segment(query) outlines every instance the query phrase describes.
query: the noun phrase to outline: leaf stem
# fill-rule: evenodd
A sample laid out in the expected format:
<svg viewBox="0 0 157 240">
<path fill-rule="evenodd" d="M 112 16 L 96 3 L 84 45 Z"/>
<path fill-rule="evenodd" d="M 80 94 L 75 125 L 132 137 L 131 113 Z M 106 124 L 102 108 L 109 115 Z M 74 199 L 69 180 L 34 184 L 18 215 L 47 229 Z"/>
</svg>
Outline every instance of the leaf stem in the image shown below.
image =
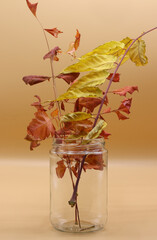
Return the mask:
<svg viewBox="0 0 157 240">
<path fill-rule="evenodd" d="M 50 65 L 52 77 L 53 87 L 54 97 L 55 101 L 56 101 L 57 97 L 56 83 L 55 80 L 54 71 L 52 61 L 52 59 L 50 59 Z M 48 51 L 50 51 L 50 47 L 48 41 L 45 31 L 39 19 L 36 17 L 37 20 L 42 29 L 45 39 L 47 45 Z M 58 113 L 58 117 L 60 120 L 61 115 L 61 111 L 59 103 L 60 102 L 56 102 L 57 103 L 58 109 L 59 110 Z"/>
<path fill-rule="evenodd" d="M 106 97 L 111 85 L 114 78 L 124 58 L 128 52 L 129 50 L 136 41 L 140 38 L 152 31 L 157 29 L 157 27 L 155 27 L 145 32 L 139 36 L 135 39 L 133 41 L 126 50 L 123 56 L 117 66 L 111 78 L 104 95 L 102 99 L 102 101 L 99 108 L 98 112 L 93 125 L 93 129 L 95 127 L 100 115 L 101 110 L 105 101 Z M 80 179 L 84 163 L 87 155 L 84 155 L 83 160 L 82 158 L 81 166 L 79 170 L 77 179 L 73 193 L 71 198 L 69 202 L 69 203 L 72 207 L 75 206 L 77 197 L 78 186 Z"/>
</svg>

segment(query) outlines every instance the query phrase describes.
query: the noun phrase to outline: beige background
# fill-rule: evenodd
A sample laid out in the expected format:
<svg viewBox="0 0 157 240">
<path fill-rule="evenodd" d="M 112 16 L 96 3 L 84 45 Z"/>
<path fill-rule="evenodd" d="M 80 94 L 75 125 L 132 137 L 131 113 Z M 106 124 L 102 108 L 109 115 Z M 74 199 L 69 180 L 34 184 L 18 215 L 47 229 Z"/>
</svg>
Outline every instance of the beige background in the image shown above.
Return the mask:
<svg viewBox="0 0 157 240">
<path fill-rule="evenodd" d="M 44 99 L 52 99 L 52 94 L 51 83 L 46 82 L 40 85 L 30 87 L 25 85 L 21 79 L 24 75 L 35 74 L 49 75 L 50 71 L 49 62 L 42 59 L 47 50 L 43 34 L 38 23 L 26 6 L 25 0 L 18 0 L 14 1 L 1 1 L 0 16 L 1 42 L 0 46 L 1 58 L 0 104 L 1 108 L 0 141 L 1 150 L 0 155 L 4 157 L 14 158 L 25 158 L 23 157 L 35 158 L 38 156 L 43 156 L 47 157 L 47 152 L 52 142 L 42 144 L 42 147 L 32 153 L 29 152 L 29 143 L 23 140 L 26 134 L 26 126 L 33 117 L 34 109 L 30 105 L 34 100 L 34 95 L 37 94 Z M 86 0 L 75 1 L 69 0 L 40 0 L 38 7 L 38 15 L 45 28 L 50 28 L 57 27 L 64 32 L 58 39 L 49 36 L 50 44 L 52 48 L 57 45 L 64 51 L 66 51 L 70 42 L 73 41 L 77 27 L 82 34 L 78 57 L 99 45 L 111 40 L 120 40 L 127 36 L 133 38 L 137 37 L 140 33 L 156 26 L 156 16 L 157 2 L 153 0 L 147 1 L 138 0 L 128 1 L 121 0 L 117 1 L 113 1 L 97 0 L 98 1 Z M 133 102 L 131 111 L 130 120 L 123 121 L 119 121 L 116 115 L 112 115 L 108 120 L 108 127 L 106 130 L 112 133 L 110 140 L 106 143 L 111 157 L 126 158 L 155 158 L 157 153 L 156 142 L 156 138 L 157 128 L 156 124 L 157 116 L 157 98 L 156 94 L 157 84 L 156 78 L 157 30 L 144 37 L 147 45 L 147 55 L 149 59 L 149 64 L 144 67 L 136 67 L 133 63 L 128 63 L 120 68 L 121 78 L 121 83 L 113 85 L 115 89 L 123 86 L 132 85 L 139 85 L 139 93 L 135 92 L 133 96 Z M 54 66 L 56 74 L 60 72 L 67 64 L 71 63 L 71 58 L 64 58 Z M 65 91 L 67 85 L 60 80 L 57 82 L 57 89 L 59 93 Z"/>
<path fill-rule="evenodd" d="M 51 140 L 47 141 L 39 148 L 32 152 L 29 151 L 29 144 L 24 140 L 27 125 L 33 117 L 34 109 L 29 106 L 34 100 L 34 95 L 38 94 L 44 99 L 52 99 L 52 87 L 48 82 L 31 87 L 24 84 L 21 79 L 24 75 L 35 74 L 50 75 L 49 62 L 41 60 L 47 51 L 43 34 L 36 20 L 28 9 L 24 0 L 1 0 L 0 9 L 0 72 L 1 76 L 0 87 L 0 181 L 0 236 L 3 240 L 48 239 L 79 239 L 79 235 L 62 234 L 51 227 L 49 221 L 49 176 L 48 151 L 51 146 Z M 98 233 L 83 235 L 82 239 L 91 238 L 119 240 L 128 239 L 155 240 L 157 235 L 156 226 L 157 219 L 156 170 L 157 143 L 156 139 L 157 129 L 157 98 L 156 94 L 157 84 L 156 77 L 157 73 L 156 60 L 157 50 L 156 46 L 157 40 L 157 30 L 145 36 L 149 61 L 147 66 L 138 68 L 130 62 L 120 68 L 121 78 L 121 83 L 113 86 L 117 88 L 129 85 L 139 85 L 139 93 L 134 93 L 130 120 L 120 121 L 114 115 L 109 118 L 108 130 L 112 135 L 106 144 L 109 151 L 109 220 L 106 230 Z M 156 26 L 157 18 L 156 14 L 157 0 L 134 0 L 130 1 L 124 0 L 114 1 L 96 0 L 39 0 L 38 15 L 45 28 L 57 27 L 64 32 L 57 40 L 49 36 L 51 47 L 58 45 L 65 51 L 70 43 L 74 38 L 77 27 L 82 34 L 78 57 L 107 41 L 114 40 L 120 40 L 127 36 L 134 38 L 144 31 Z M 71 63 L 70 59 L 64 57 L 59 63 L 55 63 L 55 73 L 60 72 L 66 65 Z M 57 87 L 59 93 L 65 91 L 66 84 L 58 80 Z"/>
</svg>

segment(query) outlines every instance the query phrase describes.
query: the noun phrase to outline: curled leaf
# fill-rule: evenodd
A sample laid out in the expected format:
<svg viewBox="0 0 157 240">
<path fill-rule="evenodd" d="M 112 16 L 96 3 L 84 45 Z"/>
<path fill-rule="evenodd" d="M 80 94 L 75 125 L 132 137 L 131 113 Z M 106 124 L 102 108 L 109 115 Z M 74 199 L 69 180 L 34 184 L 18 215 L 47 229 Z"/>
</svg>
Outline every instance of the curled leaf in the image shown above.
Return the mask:
<svg viewBox="0 0 157 240">
<path fill-rule="evenodd" d="M 136 86 L 126 86 L 126 87 L 112 91 L 114 94 L 117 94 L 121 96 L 126 96 L 127 92 L 128 93 L 132 94 L 134 91 L 138 91 L 138 87 Z"/>
<path fill-rule="evenodd" d="M 51 28 L 53 29 L 43 29 L 52 35 L 56 38 L 58 38 L 58 34 L 59 34 L 64 32 L 60 31 L 56 28 Z"/>
<path fill-rule="evenodd" d="M 116 113 L 119 119 L 120 120 L 124 120 L 129 119 L 129 118 L 122 114 L 120 111 L 116 110 L 114 112 Z"/>
<path fill-rule="evenodd" d="M 68 84 L 72 83 L 75 79 L 77 79 L 80 74 L 81 73 L 74 72 L 76 73 L 72 73 L 64 74 L 62 73 L 55 77 L 60 78 L 61 78 L 67 82 Z"/>
<path fill-rule="evenodd" d="M 30 3 L 29 0 L 26 0 L 27 4 L 28 7 L 34 16 L 36 17 L 36 15 L 37 7 L 38 3 L 33 3 L 35 4 Z"/>
<path fill-rule="evenodd" d="M 69 54 L 75 58 L 75 56 L 76 58 L 75 53 L 78 48 L 80 43 L 80 39 L 81 35 L 78 30 L 77 30 L 75 38 L 75 42 L 70 43 L 69 48 L 67 52 Z"/>
<path fill-rule="evenodd" d="M 52 60 L 59 61 L 59 57 L 58 59 L 57 55 L 60 51 L 60 48 L 57 46 L 54 48 L 46 54 L 43 58 L 44 60 L 48 58 L 50 58 Z"/>
<path fill-rule="evenodd" d="M 51 80 L 49 79 L 52 77 L 44 76 L 30 75 L 28 76 L 24 76 L 23 78 L 23 82 L 24 80 L 25 84 L 28 84 L 32 86 L 33 85 L 43 82 L 47 80 Z"/>
<path fill-rule="evenodd" d="M 117 109 L 124 112 L 128 114 L 130 113 L 131 104 L 132 102 L 132 98 L 129 99 L 125 98 L 122 102 L 119 108 Z"/>
<path fill-rule="evenodd" d="M 42 106 L 40 97 L 37 95 L 33 96 L 35 97 L 39 100 L 38 101 L 31 104 L 31 106 L 33 106 L 37 108 L 37 110 L 46 111 L 43 106 Z"/>
<path fill-rule="evenodd" d="M 86 141 L 87 140 L 94 139 L 98 137 L 99 137 L 99 136 L 104 128 L 108 125 L 107 124 L 104 120 L 100 120 L 97 124 L 88 134 L 85 139 L 85 143 Z"/>
<path fill-rule="evenodd" d="M 61 122 L 68 122 L 79 121 L 91 118 L 91 114 L 90 114 L 83 112 L 76 112 L 74 113 L 70 113 L 65 115 L 61 118 Z"/>
<path fill-rule="evenodd" d="M 25 141 L 26 140 L 30 142 L 30 150 L 32 150 L 40 145 L 39 141 L 38 140 L 34 140 L 32 136 L 28 135 L 25 137 Z"/>
</svg>

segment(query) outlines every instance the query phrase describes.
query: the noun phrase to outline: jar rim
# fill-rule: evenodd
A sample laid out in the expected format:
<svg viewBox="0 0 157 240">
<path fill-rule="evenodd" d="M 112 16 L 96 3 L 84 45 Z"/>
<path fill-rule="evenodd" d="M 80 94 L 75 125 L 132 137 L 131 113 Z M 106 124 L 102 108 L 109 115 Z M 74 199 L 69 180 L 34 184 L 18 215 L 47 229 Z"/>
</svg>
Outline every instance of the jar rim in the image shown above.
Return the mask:
<svg viewBox="0 0 157 240">
<path fill-rule="evenodd" d="M 105 145 L 105 140 L 103 136 L 99 136 L 99 137 L 93 139 L 89 139 L 87 143 L 82 144 L 83 140 L 86 140 L 82 138 L 67 138 L 65 137 L 69 135 L 65 135 L 63 139 L 63 137 L 53 137 L 53 142 L 52 144 L 62 145 L 66 144 L 67 146 L 67 144 L 74 145 L 72 144 L 76 145 L 74 144 L 79 145 L 85 145 L 90 144 L 94 145 L 95 144 L 99 144 L 97 143 Z"/>
</svg>

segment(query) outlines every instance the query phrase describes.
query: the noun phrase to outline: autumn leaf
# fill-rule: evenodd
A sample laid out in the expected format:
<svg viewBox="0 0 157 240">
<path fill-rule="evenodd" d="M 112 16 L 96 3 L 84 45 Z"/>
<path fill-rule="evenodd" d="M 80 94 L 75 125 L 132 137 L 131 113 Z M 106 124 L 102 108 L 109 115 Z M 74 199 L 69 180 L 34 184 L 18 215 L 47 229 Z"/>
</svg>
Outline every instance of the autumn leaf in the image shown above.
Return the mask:
<svg viewBox="0 0 157 240">
<path fill-rule="evenodd" d="M 51 28 L 53 29 L 43 29 L 52 35 L 56 38 L 58 38 L 58 34 L 59 34 L 64 32 L 60 31 L 56 28 Z"/>
<path fill-rule="evenodd" d="M 56 173 L 58 177 L 58 178 L 62 178 L 64 176 L 66 169 L 66 167 L 63 160 L 59 161 L 57 163 L 58 166 L 56 168 Z"/>
<path fill-rule="evenodd" d="M 61 102 L 61 108 L 64 112 L 65 111 L 65 107 L 63 102 Z"/>
<path fill-rule="evenodd" d="M 106 113 L 104 114 L 109 113 L 111 112 L 111 108 L 110 107 L 105 109 L 100 113 Z"/>
<path fill-rule="evenodd" d="M 42 106 L 40 97 L 37 95 L 33 96 L 35 97 L 39 100 L 38 101 L 31 104 L 31 106 L 33 106 L 37 108 L 37 110 L 46 111 L 43 106 Z"/>
<path fill-rule="evenodd" d="M 25 84 L 28 84 L 32 86 L 33 85 L 43 82 L 47 80 L 51 80 L 49 79 L 52 77 L 44 76 L 30 75 L 28 76 L 24 76 L 23 78 L 23 82 L 24 80 Z"/>
<path fill-rule="evenodd" d="M 52 60 L 59 61 L 59 57 L 58 59 L 57 55 L 60 51 L 60 48 L 57 46 L 54 48 L 46 54 L 43 58 L 44 60 L 48 58 L 50 58 Z"/>
<path fill-rule="evenodd" d="M 91 118 L 91 114 L 90 114 L 83 112 L 76 112 L 74 113 L 70 113 L 65 115 L 61 118 L 61 122 L 68 122 L 79 121 L 84 120 L 90 118 Z"/>
<path fill-rule="evenodd" d="M 122 102 L 119 108 L 117 109 L 124 112 L 128 114 L 130 113 L 130 109 L 132 101 L 132 98 L 129 99 L 125 98 Z"/>
<path fill-rule="evenodd" d="M 101 134 L 99 135 L 105 138 L 103 139 L 108 139 L 108 137 L 112 134 L 105 132 L 107 131 L 102 130 Z"/>
<path fill-rule="evenodd" d="M 138 39 L 133 45 L 130 49 L 129 51 L 129 55 L 132 62 L 133 61 L 136 65 L 137 66 L 142 66 L 148 63 L 148 59 L 145 55 L 146 49 L 146 45 L 144 41 L 145 40 Z"/>
<path fill-rule="evenodd" d="M 54 127 L 50 119 L 45 111 L 39 111 L 35 113 L 35 118 L 33 119 L 32 120 L 27 128 L 28 135 L 32 136 L 34 140 L 44 140 L 44 139 L 49 137 L 51 133 L 52 137 L 53 136 L 55 131 Z"/>
<path fill-rule="evenodd" d="M 92 56 L 88 56 L 84 58 L 81 58 L 80 61 L 75 64 L 71 65 L 62 71 L 62 73 L 80 72 L 93 71 L 99 71 L 104 70 L 111 69 L 115 67 L 115 63 L 117 59 L 117 57 L 110 55 L 103 55 L 93 54 Z"/>
<path fill-rule="evenodd" d="M 28 135 L 25 137 L 25 141 L 26 140 L 30 142 L 30 150 L 32 150 L 40 145 L 41 144 L 37 141 L 39 140 L 34 140 L 32 136 Z"/>
<path fill-rule="evenodd" d="M 56 118 L 54 117 L 58 116 L 59 111 L 57 110 L 59 109 L 56 109 L 52 112 L 51 113 L 52 118 Z"/>
<path fill-rule="evenodd" d="M 120 120 L 124 120 L 129 119 L 129 118 L 122 114 L 120 111 L 116 110 L 114 112 L 116 113 L 119 119 Z"/>
<path fill-rule="evenodd" d="M 116 73 L 112 81 L 115 82 L 119 82 L 120 78 L 120 74 L 118 73 Z M 107 78 L 109 80 L 112 78 L 113 74 L 112 72 Z"/>
<path fill-rule="evenodd" d="M 100 98 L 79 98 L 77 103 L 76 103 L 77 105 L 78 106 L 75 106 L 75 108 L 76 110 L 76 107 L 81 111 L 83 107 L 87 108 L 90 112 L 93 112 L 96 107 L 101 104 L 102 99 Z"/>
<path fill-rule="evenodd" d="M 75 81 L 70 87 L 69 90 L 72 89 L 76 88 L 89 87 L 95 87 L 104 83 L 106 79 L 109 75 L 111 73 L 109 73 L 105 70 L 103 70 L 99 72 L 91 72 L 88 74 Z"/>
<path fill-rule="evenodd" d="M 64 74 L 62 73 L 55 77 L 60 78 L 61 78 L 67 82 L 68 84 L 72 83 L 75 79 L 77 79 L 80 74 L 81 73 L 74 72 L 76 73 L 72 73 Z"/>
<path fill-rule="evenodd" d="M 85 170 L 88 169 L 103 170 L 104 165 L 103 156 L 102 154 L 91 154 L 87 156 L 85 160 L 84 166 L 83 167 Z"/>
<path fill-rule="evenodd" d="M 34 4 L 31 3 L 27 0 L 26 0 L 27 4 L 28 7 L 35 17 L 36 17 L 36 15 L 37 7 L 38 3 L 34 3 Z"/>
<path fill-rule="evenodd" d="M 138 87 L 136 86 L 126 86 L 126 87 L 112 91 L 114 94 L 117 94 L 121 96 L 126 96 L 127 92 L 128 93 L 132 94 L 134 91 L 138 91 Z"/>
<path fill-rule="evenodd" d="M 103 129 L 107 126 L 107 124 L 104 120 L 100 120 L 96 125 L 87 135 L 84 141 L 84 143 L 87 143 L 88 140 L 97 138 L 101 133 Z"/>
<path fill-rule="evenodd" d="M 124 48 L 125 44 L 121 42 L 117 41 L 111 41 L 109 42 L 108 42 L 104 44 L 99 46 L 92 51 L 82 56 L 81 59 L 84 58 L 86 58 L 88 56 L 92 56 L 94 54 L 106 55 L 107 54 L 112 55 L 118 51 L 119 50 Z"/>
<path fill-rule="evenodd" d="M 98 97 L 102 96 L 102 91 L 97 87 L 87 87 L 85 88 L 80 88 L 80 89 L 78 88 L 70 89 L 65 93 L 61 95 L 57 98 L 57 101 L 60 101 L 68 99 L 74 99 L 82 97 Z"/>
<path fill-rule="evenodd" d="M 75 58 L 75 56 L 76 58 L 75 53 L 78 48 L 80 43 L 80 39 L 81 35 L 78 30 L 77 30 L 75 38 L 75 42 L 70 43 L 69 48 L 67 52 L 69 54 L 73 57 Z"/>
</svg>

